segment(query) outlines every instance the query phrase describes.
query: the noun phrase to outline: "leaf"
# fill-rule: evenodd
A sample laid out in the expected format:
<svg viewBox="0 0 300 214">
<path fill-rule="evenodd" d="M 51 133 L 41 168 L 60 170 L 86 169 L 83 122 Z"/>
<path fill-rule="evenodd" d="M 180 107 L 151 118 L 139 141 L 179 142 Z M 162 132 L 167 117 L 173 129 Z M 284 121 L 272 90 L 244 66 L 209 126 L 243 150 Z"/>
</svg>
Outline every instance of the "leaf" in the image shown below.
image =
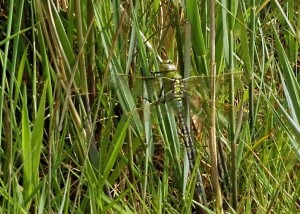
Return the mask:
<svg viewBox="0 0 300 214">
<path fill-rule="evenodd" d="M 47 81 L 44 86 L 43 92 L 40 101 L 36 118 L 35 119 L 33 126 L 31 143 L 32 149 L 31 154 L 32 152 L 32 176 L 34 183 L 38 183 L 38 176 L 40 161 L 40 157 L 42 150 L 42 146 L 44 129 L 45 115 L 44 117 L 45 109 L 46 94 L 48 83 L 47 85 Z"/>
</svg>

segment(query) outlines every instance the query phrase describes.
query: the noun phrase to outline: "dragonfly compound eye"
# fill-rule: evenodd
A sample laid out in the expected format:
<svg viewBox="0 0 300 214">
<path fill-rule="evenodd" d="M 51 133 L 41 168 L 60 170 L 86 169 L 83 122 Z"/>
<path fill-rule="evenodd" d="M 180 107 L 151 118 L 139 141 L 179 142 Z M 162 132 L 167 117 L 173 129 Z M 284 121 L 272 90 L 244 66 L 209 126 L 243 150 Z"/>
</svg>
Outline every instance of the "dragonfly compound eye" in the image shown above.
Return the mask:
<svg viewBox="0 0 300 214">
<path fill-rule="evenodd" d="M 165 60 L 167 61 L 163 61 L 160 65 L 160 70 L 161 72 L 170 71 L 176 71 L 177 69 L 176 65 L 173 64 L 171 60 Z"/>
</svg>

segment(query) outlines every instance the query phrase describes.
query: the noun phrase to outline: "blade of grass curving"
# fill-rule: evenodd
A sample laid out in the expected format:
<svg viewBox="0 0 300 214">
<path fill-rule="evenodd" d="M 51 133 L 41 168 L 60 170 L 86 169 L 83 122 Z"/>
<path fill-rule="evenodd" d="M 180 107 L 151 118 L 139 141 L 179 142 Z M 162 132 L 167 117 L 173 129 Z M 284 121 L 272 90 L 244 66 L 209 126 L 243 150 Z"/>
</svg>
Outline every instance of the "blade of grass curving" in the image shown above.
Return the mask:
<svg viewBox="0 0 300 214">
<path fill-rule="evenodd" d="M 44 214 L 46 201 L 47 197 L 47 193 L 49 190 L 47 192 L 46 187 L 46 179 L 45 179 L 40 183 L 43 183 L 43 187 L 41 193 L 38 203 L 38 207 L 37 211 L 38 209 L 37 213 L 40 214 Z"/>
<path fill-rule="evenodd" d="M 28 48 L 27 48 L 25 49 L 20 62 L 19 61 L 19 66 L 16 78 L 15 80 L 15 84 L 11 84 L 15 86 L 12 86 L 11 85 L 11 90 L 12 94 L 14 90 L 15 92 L 14 95 L 13 106 L 13 110 L 15 111 L 17 107 L 18 103 L 19 96 L 20 92 L 20 88 L 22 84 L 22 80 L 24 71 L 24 69 L 27 59 L 27 52 Z M 14 89 L 13 91 L 12 88 L 14 87 Z M 12 79 L 14 79 L 13 77 Z"/>
<path fill-rule="evenodd" d="M 42 146 L 44 130 L 44 124 L 45 120 L 44 118 L 46 98 L 46 93 L 48 85 L 46 80 L 44 87 L 44 88 L 41 96 L 37 113 L 35 120 L 33 124 L 31 142 L 32 152 L 31 150 L 32 155 L 31 159 L 32 163 L 32 178 L 35 185 L 38 184 L 39 178 L 39 173 L 40 161 L 42 150 Z"/>
<path fill-rule="evenodd" d="M 116 182 L 116 181 L 119 177 L 120 173 L 122 173 L 122 170 L 128 166 L 129 162 L 127 155 L 126 156 L 122 156 L 121 155 L 120 160 L 118 163 L 118 167 L 109 175 L 108 182 L 112 184 L 112 183 Z M 141 141 L 139 138 L 134 138 L 134 139 L 132 142 L 132 153 L 133 153 L 139 148 Z M 130 168 L 133 169 L 133 172 L 136 179 L 140 179 L 139 178 L 144 176 L 143 174 L 134 167 L 135 168 Z"/>
<path fill-rule="evenodd" d="M 110 72 L 111 82 L 117 94 L 123 112 L 130 112 L 133 124 L 134 131 L 137 136 L 142 136 L 143 128 L 139 117 L 137 112 L 133 111 L 135 108 L 135 103 L 133 97 L 129 88 L 125 80 L 120 77 L 119 74 L 120 73 L 122 74 L 123 69 L 117 57 L 113 53 L 112 57 L 111 62 L 108 66 Z M 94 6 L 97 27 L 101 30 L 101 35 L 102 43 L 104 47 L 105 53 L 107 57 L 110 55 L 111 49 L 110 51 L 111 40 L 111 36 L 110 31 L 104 30 L 107 25 L 104 18 L 102 15 L 101 8 L 98 6 Z"/>
<path fill-rule="evenodd" d="M 128 187 L 118 194 L 118 196 L 114 198 L 114 200 L 107 204 L 103 209 L 104 212 L 108 212 L 108 210 L 113 208 L 113 209 L 117 210 L 121 208 L 124 211 L 121 213 L 132 213 L 133 211 L 137 212 L 138 209 L 132 207 L 136 206 L 136 204 L 130 204 L 129 202 L 130 198 L 128 201 L 121 200 L 125 197 L 130 197 L 134 198 L 135 203 L 136 202 L 138 201 L 142 203 L 138 205 L 140 206 L 144 206 L 146 209 L 148 214 L 149 213 L 150 213 L 147 209 L 149 209 L 145 203 L 141 200 L 140 195 L 136 188 L 137 184 L 141 181 L 137 181 L 133 183 L 129 182 L 127 177 L 125 175 L 126 184 L 127 182 Z"/>
<path fill-rule="evenodd" d="M 181 14 L 179 7 L 179 2 L 175 1 L 170 1 L 172 2 L 173 16 L 174 22 L 173 22 L 175 29 L 175 35 L 177 46 L 177 50 L 178 58 L 177 56 L 178 63 L 178 67 L 181 75 L 183 76 L 184 74 L 184 64 L 183 47 L 184 47 L 183 42 L 181 28 L 180 18 Z"/>
<path fill-rule="evenodd" d="M 173 178 L 175 183 L 176 183 L 181 187 L 183 192 L 185 191 L 186 184 L 186 180 L 182 179 L 181 179 L 183 175 L 182 172 L 182 168 L 180 162 L 182 155 L 180 147 L 181 147 L 180 140 L 180 135 L 179 137 L 176 123 L 177 124 L 173 110 L 173 107 L 168 103 L 164 104 L 162 104 L 157 107 L 156 112 L 158 118 L 158 122 L 160 125 L 162 138 L 164 139 L 164 142 L 167 150 L 169 150 L 167 154 L 168 154 L 170 160 L 173 160 L 173 168 L 177 176 Z"/>
<path fill-rule="evenodd" d="M 80 0 L 76 0 L 74 1 L 75 5 L 76 23 L 77 25 L 76 32 L 75 36 L 76 34 L 78 45 L 78 49 L 81 50 L 86 45 L 83 43 L 87 42 L 84 40 L 83 23 L 82 21 L 84 14 L 82 14 L 83 9 L 80 7 L 82 7 L 82 3 Z M 81 87 L 83 94 L 88 93 L 87 78 L 85 71 L 86 67 L 84 56 L 86 56 L 84 54 L 80 54 L 78 57 L 78 67 L 79 72 L 78 72 L 80 79 L 80 81 L 78 85 Z"/>
<path fill-rule="evenodd" d="M 300 139 L 300 129 L 299 122 L 295 116 L 296 115 L 285 110 L 284 106 L 281 103 L 273 93 L 271 93 L 275 101 L 279 107 L 279 111 L 275 109 L 271 103 L 269 102 L 269 98 L 263 95 L 271 107 L 275 115 L 290 136 L 291 141 L 291 145 L 298 157 L 299 159 L 300 157 L 300 146 L 296 139 L 298 139 Z M 291 96 L 288 91 L 284 82 L 282 82 L 284 89 L 288 105 L 292 112 L 296 111 L 295 110 L 292 104 L 291 100 Z M 284 116 L 288 124 L 288 127 L 281 118 L 281 114 Z M 267 87 L 270 91 L 272 90 L 271 89 Z M 294 137 L 296 138 L 295 140 Z"/>
<path fill-rule="evenodd" d="M 67 98 L 64 105 L 64 109 L 62 115 L 64 115 L 67 108 L 67 104 L 69 104 L 70 112 L 72 113 L 75 124 L 79 124 L 77 126 L 82 128 L 81 125 L 85 128 L 84 132 L 88 134 L 87 136 L 91 137 L 90 128 L 90 119 L 88 114 L 87 116 L 87 112 L 90 112 L 88 99 L 83 99 L 83 97 L 88 98 L 86 95 L 86 80 L 81 78 L 82 67 L 77 68 L 79 63 L 81 65 L 84 47 L 84 45 L 78 45 L 78 54 L 76 58 L 73 52 L 73 49 L 70 44 L 60 17 L 56 9 L 53 5 L 48 5 L 48 6 L 52 16 L 50 17 L 53 19 L 52 23 L 56 25 L 54 30 L 58 45 L 57 48 L 58 53 L 62 55 L 63 62 L 70 76 L 68 78 L 64 72 L 64 69 L 58 69 L 62 78 L 64 82 L 63 85 L 67 93 Z M 81 115 L 76 111 L 78 111 L 75 107 L 72 100 L 69 97 L 73 88 L 77 96 L 78 100 L 80 104 L 80 109 Z M 85 96 L 81 96 L 81 92 L 83 92 Z M 83 38 L 84 41 L 86 38 Z M 89 139 L 86 141 L 89 142 Z"/>
<path fill-rule="evenodd" d="M 71 1 L 68 8 L 67 13 L 67 21 L 66 34 L 71 47 L 74 47 L 76 41 L 76 37 L 74 35 L 74 29 L 76 29 L 75 20 L 76 22 L 76 16 L 74 16 L 75 12 L 75 2 L 73 1 Z M 62 20 L 64 20 L 63 17 Z"/>
<path fill-rule="evenodd" d="M 272 28 L 275 38 L 275 43 L 278 50 L 279 60 L 279 62 L 283 72 L 282 74 L 286 82 L 287 90 L 286 92 L 288 92 L 290 98 L 291 104 L 289 107 L 295 112 L 295 115 L 298 123 L 300 120 L 300 104 L 299 106 L 300 100 L 300 87 L 298 82 L 296 78 L 295 77 L 294 73 L 284 49 L 276 30 L 274 26 L 272 24 Z"/>
<path fill-rule="evenodd" d="M 2 70 L 3 70 L 2 75 L 1 89 L 0 104 L 0 136 L 2 136 L 2 130 L 3 112 L 3 107 L 4 99 L 6 84 L 6 75 L 8 63 L 8 56 L 10 44 L 10 40 L 6 40 L 8 41 L 5 41 L 5 48 L 4 52 Z M 9 9 L 9 13 L 7 25 L 6 37 L 9 38 L 11 35 L 12 22 L 13 18 L 14 0 L 11 0 L 10 2 Z M 0 146 L 2 143 L 1 144 L 2 138 L 0 138 Z"/>
<path fill-rule="evenodd" d="M 94 23 L 95 17 L 93 7 L 94 1 L 92 0 L 87 0 L 87 11 L 89 11 L 87 14 L 87 23 L 88 27 L 89 25 L 91 26 L 87 31 L 88 35 L 87 36 L 87 41 L 86 48 L 88 52 L 87 53 L 87 61 L 86 68 L 87 66 L 86 73 L 87 77 L 88 91 L 90 95 L 91 99 L 90 101 L 92 105 L 96 90 L 95 73 L 94 71 L 95 67 L 96 52 L 95 54 L 96 47 L 95 44 L 95 34 L 96 32 L 94 27 Z"/>
<path fill-rule="evenodd" d="M 38 178 L 40 159 L 42 140 L 43 135 L 44 119 L 46 92 L 47 85 L 46 83 L 40 103 L 38 111 L 37 117 L 33 125 L 33 130 L 31 133 L 30 126 L 30 121 L 28 116 L 27 95 L 26 88 L 23 89 L 23 95 L 22 100 L 23 104 L 22 113 L 22 147 L 23 167 L 24 197 L 30 205 L 30 201 L 28 197 L 32 194 L 33 188 L 38 185 Z"/>
<path fill-rule="evenodd" d="M 102 179 L 101 183 L 103 183 L 99 186 L 103 187 L 110 173 L 113 169 L 113 167 L 117 159 L 120 154 L 122 145 L 123 145 L 126 134 L 127 129 L 129 125 L 131 119 L 130 115 L 129 117 L 125 114 L 123 114 L 123 115 L 117 126 L 116 131 L 114 135 L 111 143 L 113 146 L 109 152 L 107 153 L 110 154 L 105 167 L 103 171 Z"/>
<path fill-rule="evenodd" d="M 7 35 L 5 39 L 0 41 L 0 46 L 4 45 L 5 44 L 16 37 L 21 36 L 19 35 L 23 34 L 29 30 L 33 28 L 31 27 L 30 27 L 20 30 L 17 32 L 9 36 Z"/>
<path fill-rule="evenodd" d="M 249 74 L 250 79 L 249 86 L 249 115 L 250 115 L 249 119 L 250 129 L 252 133 L 253 138 L 255 134 L 255 122 L 256 118 L 254 102 L 254 95 L 255 97 L 254 90 L 254 85 L 253 81 L 254 67 L 255 53 L 256 43 L 256 39 L 255 41 L 256 36 L 257 20 L 255 12 L 256 8 L 256 4 L 255 0 L 252 0 L 250 5 L 251 9 L 250 20 L 250 43 L 249 41 L 250 47 L 249 46 L 250 51 L 250 55 L 251 69 Z"/>
<path fill-rule="evenodd" d="M 293 26 L 293 24 L 292 24 L 284 11 L 284 10 L 280 4 L 279 4 L 278 0 L 275 0 L 274 3 L 278 9 L 281 15 L 282 15 L 281 19 L 282 17 L 286 22 L 286 23 L 288 26 L 290 30 L 294 37 L 295 36 L 296 32 Z"/>
<path fill-rule="evenodd" d="M 15 72 L 17 68 L 17 60 L 18 54 L 20 54 L 18 50 L 20 47 L 21 46 L 19 42 L 19 36 L 16 36 L 13 41 L 13 53 L 11 65 L 11 70 L 10 74 L 14 77 L 15 76 Z M 23 18 L 23 13 L 24 1 L 22 0 L 18 2 L 19 3 L 16 15 L 14 18 L 14 30 L 15 32 L 19 32 L 21 27 L 21 22 Z M 14 78 L 10 78 L 10 93 L 13 94 L 14 88 L 14 83 L 15 79 Z M 26 50 L 25 53 L 27 53 L 27 48 L 24 50 Z"/>
<path fill-rule="evenodd" d="M 85 125 L 88 136 L 87 140 L 89 144 L 94 143 L 94 138 L 91 125 L 92 121 L 91 106 L 91 102 L 90 98 L 93 98 L 95 92 L 94 89 L 94 75 L 92 70 L 91 65 L 88 61 L 93 59 L 92 58 L 88 58 L 89 54 L 93 49 L 90 48 L 94 46 L 89 47 L 90 50 L 86 50 L 88 47 L 87 45 L 89 37 L 93 24 L 94 17 L 86 28 L 85 24 L 82 19 L 85 15 L 83 7 L 88 5 L 82 3 L 82 1 L 76 1 L 75 3 L 76 20 L 77 26 L 76 35 L 78 43 L 78 47 L 79 51 L 76 58 L 76 62 L 73 69 L 74 71 L 77 70 L 77 63 L 78 65 L 78 77 L 80 78 L 78 84 L 77 84 L 80 89 L 81 93 L 84 93 L 78 98 L 81 100 L 82 104 L 81 108 L 84 110 L 84 120 L 86 120 Z M 93 16 L 93 12 L 89 12 L 88 14 Z M 91 112 L 89 114 L 85 112 Z M 93 145 L 90 146 L 93 148 Z M 90 55 L 91 57 L 94 55 Z"/>
<path fill-rule="evenodd" d="M 146 150 L 144 166 L 146 175 L 148 174 L 149 166 L 149 161 L 151 161 L 152 155 L 152 150 L 154 147 L 153 142 L 154 144 L 153 138 L 151 126 L 152 126 L 150 118 L 150 108 L 148 108 L 144 106 L 150 103 L 146 100 L 145 99 L 143 103 L 144 105 L 143 109 L 144 123 L 146 141 L 146 146 L 147 144 Z M 141 66 L 142 72 L 143 70 L 145 76 L 149 76 L 149 70 L 148 61 L 146 56 L 146 52 L 145 48 L 141 34 L 137 34 L 137 46 L 139 50 L 140 57 L 139 59 Z M 132 20 L 132 26 L 135 32 L 140 32 L 140 27 L 139 29 L 138 21 L 136 15 L 139 9 L 139 4 L 136 4 L 134 7 L 132 1 L 130 5 L 132 13 L 131 12 Z M 146 201 L 146 197 L 148 185 L 148 176 L 145 176 L 144 179 L 143 194 L 142 199 L 143 197 L 143 201 Z M 148 85 L 147 82 L 143 85 L 143 96 L 145 96 L 145 98 L 148 98 L 148 93 L 151 97 L 152 96 L 151 91 L 147 90 L 149 89 L 149 83 Z"/>
<path fill-rule="evenodd" d="M 36 203 L 36 200 L 35 200 L 38 196 L 38 192 L 39 194 L 43 185 L 43 183 L 39 182 L 41 183 L 35 184 L 33 184 L 31 185 L 35 187 L 31 189 L 33 190 L 32 191 L 31 194 L 25 199 L 24 197 L 24 200 L 22 204 L 22 206 L 28 209 L 29 208 L 34 209 L 33 208 L 32 208 L 34 203 Z M 37 209 L 36 205 L 34 208 L 35 210 Z"/>
<path fill-rule="evenodd" d="M 24 197 L 26 201 L 27 197 L 32 193 L 33 188 L 32 169 L 32 158 L 31 160 L 32 154 L 32 147 L 31 142 L 32 144 L 30 126 L 29 122 L 30 122 L 28 115 L 27 95 L 26 88 L 23 88 L 22 105 L 22 129 L 21 127 L 22 133 L 22 146 L 21 144 L 22 151 L 23 171 Z"/>
<path fill-rule="evenodd" d="M 286 41 L 285 46 L 286 44 L 287 55 L 291 64 L 292 65 L 296 65 L 298 60 L 299 48 L 299 43 L 297 37 L 297 35 L 295 39 L 295 35 L 291 33 L 290 34 L 290 30 L 283 30 L 284 38 L 285 36 Z M 292 26 L 294 25 L 295 29 L 298 29 L 299 27 L 299 18 L 295 12 L 294 14 L 295 9 L 297 5 L 294 0 L 290 0 L 285 4 L 287 4 L 286 9 L 285 8 L 287 15 L 288 19 Z M 295 25 L 294 23 L 294 19 L 295 20 L 298 19 L 298 21 L 295 21 Z"/>
<path fill-rule="evenodd" d="M 186 8 L 187 18 L 191 25 L 191 32 L 192 48 L 194 52 L 194 58 L 196 66 L 196 69 L 199 74 L 208 74 L 206 50 L 207 50 L 205 41 L 208 38 L 204 38 L 203 32 L 207 30 L 206 29 L 202 29 L 201 24 L 200 16 L 198 8 L 197 1 L 186 1 Z M 205 5 L 205 3 L 202 4 Z"/>
<path fill-rule="evenodd" d="M 64 184 L 64 188 L 63 197 L 61 201 L 60 207 L 58 213 L 60 214 L 69 212 L 66 210 L 68 209 L 68 205 L 70 189 L 70 173 L 69 171 L 66 179 L 66 180 Z"/>
<path fill-rule="evenodd" d="M 67 109 L 67 104 L 69 104 L 69 109 L 73 119 L 76 126 L 81 128 L 82 124 L 81 119 L 77 110 L 70 96 L 71 86 L 74 86 L 74 90 L 78 93 L 78 88 L 73 80 L 76 73 L 75 70 L 71 75 L 71 67 L 75 62 L 73 50 L 67 40 L 61 20 L 58 14 L 55 6 L 53 6 L 53 2 L 47 2 L 47 4 L 36 0 L 35 4 L 37 8 L 38 14 L 40 19 L 43 20 L 42 25 L 44 33 L 45 39 L 46 37 L 48 47 L 53 58 L 53 62 L 57 71 L 60 73 L 58 74 L 60 82 L 67 93 L 63 109 L 61 115 L 61 123 L 62 123 L 63 119 Z M 71 77 L 69 81 L 65 72 L 66 68 Z M 84 107 L 81 109 L 85 119 L 86 117 L 86 112 Z M 79 102 L 82 108 L 83 102 L 79 95 Z M 63 126 L 59 123 L 59 127 Z M 43 17 L 46 16 L 46 19 Z"/>
<path fill-rule="evenodd" d="M 75 60 L 75 56 L 73 52 L 73 49 L 69 41 L 63 25 L 61 17 L 60 17 L 56 8 L 53 4 L 53 2 L 48 2 L 49 11 L 52 11 L 47 15 L 51 15 L 52 23 L 53 25 L 52 30 L 53 28 L 55 34 L 57 37 L 59 44 L 59 48 L 63 51 L 60 53 L 64 54 L 62 56 L 64 60 L 64 63 L 68 63 L 66 64 L 70 69 L 74 64 Z"/>
<path fill-rule="evenodd" d="M 31 24 L 32 28 L 31 32 L 32 38 L 31 37 L 32 42 L 32 46 L 33 52 L 31 57 L 29 57 L 30 60 L 32 56 L 32 79 L 31 77 L 32 85 L 32 95 L 34 99 L 33 100 L 33 109 L 34 107 L 33 117 L 36 117 L 37 109 L 38 108 L 37 105 L 38 90 L 38 86 L 37 86 L 39 82 L 38 77 L 38 68 L 39 62 L 37 59 L 37 54 L 38 56 L 37 49 L 37 38 L 36 40 L 37 35 L 35 33 L 35 29 L 36 29 L 35 25 L 36 21 L 33 14 L 36 14 L 33 12 L 32 3 L 31 6 L 30 10 L 31 14 Z M 21 10 L 25 9 L 24 8 L 23 6 Z"/>
<path fill-rule="evenodd" d="M 44 36 L 42 33 L 39 33 L 37 38 L 38 42 L 38 45 L 40 49 L 39 52 L 41 60 L 41 63 L 43 67 L 43 73 L 45 77 L 46 80 L 50 80 L 51 78 L 50 70 L 49 61 L 47 53 L 47 49 Z M 48 88 L 47 95 L 49 105 L 52 107 L 53 103 L 54 105 L 53 97 L 52 86 L 52 82 L 50 81 L 48 81 Z M 42 32 L 42 27 L 40 23 L 37 26 L 38 32 Z M 52 108 L 50 108 L 50 109 L 51 110 Z"/>
<path fill-rule="evenodd" d="M 183 58 L 184 67 L 183 78 L 187 78 L 191 76 L 191 54 L 190 56 L 191 48 L 191 28 L 190 23 L 186 22 L 184 25 L 184 60 Z M 190 107 L 189 105 L 190 101 L 188 97 L 183 98 L 183 112 L 185 116 L 185 122 L 189 133 L 193 133 L 191 131 L 191 120 Z M 188 160 L 187 151 L 185 152 L 184 165 L 183 176 L 184 184 L 187 183 L 189 169 L 189 165 Z M 195 149 L 195 144 L 193 141 L 193 146 Z M 183 193 L 184 194 L 185 192 L 185 187 Z M 202 185 L 203 187 L 203 184 L 199 184 Z"/>
<path fill-rule="evenodd" d="M 229 134 L 229 138 L 231 142 L 231 180 L 232 184 L 231 189 L 232 193 L 231 198 L 232 196 L 232 205 L 233 209 L 237 208 L 238 199 L 237 186 L 237 179 L 236 156 L 236 144 L 234 140 L 236 126 L 234 104 L 235 100 L 234 79 L 234 75 L 232 74 L 230 79 L 229 88 L 229 100 L 231 108 L 230 109 L 230 121 Z M 233 71 L 235 68 L 234 52 L 235 44 L 233 32 L 235 25 L 235 21 L 236 9 L 239 6 L 232 2 L 229 6 L 229 10 L 231 15 L 228 16 L 228 29 L 229 27 L 228 36 L 228 44 L 229 42 L 228 50 L 227 55 L 228 53 L 228 58 L 227 67 L 229 71 Z"/>
<path fill-rule="evenodd" d="M 45 133 L 47 133 L 49 137 L 48 140 L 48 180 L 46 185 L 46 180 L 44 183 L 43 191 L 41 195 L 41 198 L 39 202 L 39 208 L 38 212 L 42 214 L 46 210 L 51 213 L 51 198 L 54 193 L 51 190 L 53 189 L 52 182 L 52 176 L 56 171 L 59 164 L 55 161 L 55 168 L 53 165 L 53 159 L 56 160 L 59 159 L 60 155 L 62 152 L 54 146 L 56 144 L 53 142 L 58 142 L 57 138 L 59 138 L 59 131 L 54 124 L 56 124 L 55 120 L 60 103 L 58 100 L 54 101 L 54 96 L 58 97 L 55 92 L 57 83 L 56 84 L 52 84 L 50 71 L 51 69 L 48 56 L 47 50 L 47 46 L 46 41 L 42 32 L 42 27 L 41 23 L 38 23 L 37 28 L 38 33 L 37 36 L 37 45 L 39 48 L 39 59 L 40 59 L 39 63 L 43 67 L 42 71 L 43 71 L 44 78 L 47 82 L 47 89 L 46 87 L 47 93 L 46 97 L 47 99 L 47 107 L 49 110 L 50 117 L 49 118 L 49 129 L 45 128 Z M 36 6 L 34 0 L 32 6 L 32 11 L 36 11 Z M 46 208 L 42 209 L 42 207 L 43 203 L 46 203 Z M 64 131 L 60 133 L 61 136 L 65 136 Z M 64 146 L 60 145 L 61 149 Z M 54 156 L 51 154 L 56 154 Z M 45 185 L 47 187 L 45 190 Z"/>
<path fill-rule="evenodd" d="M 162 187 L 162 191 L 161 189 L 162 194 L 161 196 L 163 200 L 163 202 L 161 204 L 162 207 L 166 207 L 167 205 L 167 201 L 163 199 L 167 198 L 170 189 L 168 183 L 168 179 L 170 175 L 169 166 L 172 161 L 172 159 L 170 159 L 168 153 L 170 149 L 166 148 L 164 154 L 165 158 L 164 161 L 163 170 Z"/>
<path fill-rule="evenodd" d="M 243 50 L 242 56 L 241 57 L 243 61 L 245 70 L 247 75 L 250 75 L 251 73 L 251 63 L 249 47 L 249 39 L 247 35 L 247 24 L 244 18 L 243 13 L 239 13 L 238 11 L 237 16 L 238 20 L 236 23 L 238 27 L 240 34 L 241 50 Z M 239 10 L 242 10 L 241 6 L 243 5 L 239 4 Z"/>
<path fill-rule="evenodd" d="M 112 210 L 115 210 L 117 214 L 118 213 L 130 214 L 137 213 L 135 212 L 130 210 L 128 206 L 125 204 L 122 205 L 122 206 L 111 201 L 111 199 L 104 195 L 101 195 L 101 199 L 107 204 L 108 204 L 108 207 L 106 207 L 102 210 L 103 209 L 98 210 L 102 212 L 103 210 L 106 213 L 112 213 Z"/>
</svg>

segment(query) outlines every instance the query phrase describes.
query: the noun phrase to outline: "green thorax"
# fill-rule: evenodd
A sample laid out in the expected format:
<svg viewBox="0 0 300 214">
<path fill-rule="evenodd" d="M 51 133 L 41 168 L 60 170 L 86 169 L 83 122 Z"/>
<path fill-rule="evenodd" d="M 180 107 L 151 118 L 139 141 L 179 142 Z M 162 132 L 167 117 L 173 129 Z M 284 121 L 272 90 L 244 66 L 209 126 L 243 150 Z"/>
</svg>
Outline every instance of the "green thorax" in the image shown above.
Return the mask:
<svg viewBox="0 0 300 214">
<path fill-rule="evenodd" d="M 180 74 L 178 73 L 176 65 L 175 65 L 169 60 L 165 60 L 167 61 L 163 61 L 160 65 L 160 73 L 162 73 L 163 77 L 166 77 L 166 79 L 163 79 L 163 86 L 165 91 L 168 95 L 172 97 L 172 99 L 166 98 L 171 101 L 171 105 L 175 108 L 181 108 L 182 106 L 183 88 L 182 78 Z"/>
</svg>

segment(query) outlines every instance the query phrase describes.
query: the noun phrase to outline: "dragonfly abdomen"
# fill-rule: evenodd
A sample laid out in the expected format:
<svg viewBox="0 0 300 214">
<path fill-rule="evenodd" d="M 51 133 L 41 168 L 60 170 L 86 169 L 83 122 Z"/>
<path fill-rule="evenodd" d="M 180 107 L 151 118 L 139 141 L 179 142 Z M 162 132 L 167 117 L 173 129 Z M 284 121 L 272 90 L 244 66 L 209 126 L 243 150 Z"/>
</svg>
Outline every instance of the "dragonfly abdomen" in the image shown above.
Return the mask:
<svg viewBox="0 0 300 214">
<path fill-rule="evenodd" d="M 187 155 L 189 160 L 190 166 L 190 168 L 192 171 L 196 160 L 195 149 L 194 151 L 193 141 L 190 133 L 184 119 L 183 115 L 181 111 L 180 110 L 177 114 L 177 117 L 179 121 L 182 134 L 183 134 L 184 141 L 187 152 Z"/>
<path fill-rule="evenodd" d="M 194 146 L 192 137 L 184 119 L 183 115 L 181 111 L 180 110 L 177 114 L 177 119 L 179 120 L 181 131 L 183 135 L 185 145 L 188 158 L 189 162 L 189 166 L 191 174 L 193 172 L 196 161 L 196 154 Z M 196 169 L 196 182 L 195 193 L 200 200 L 205 204 L 207 203 L 205 191 L 202 180 L 201 175 L 199 169 Z"/>
</svg>

